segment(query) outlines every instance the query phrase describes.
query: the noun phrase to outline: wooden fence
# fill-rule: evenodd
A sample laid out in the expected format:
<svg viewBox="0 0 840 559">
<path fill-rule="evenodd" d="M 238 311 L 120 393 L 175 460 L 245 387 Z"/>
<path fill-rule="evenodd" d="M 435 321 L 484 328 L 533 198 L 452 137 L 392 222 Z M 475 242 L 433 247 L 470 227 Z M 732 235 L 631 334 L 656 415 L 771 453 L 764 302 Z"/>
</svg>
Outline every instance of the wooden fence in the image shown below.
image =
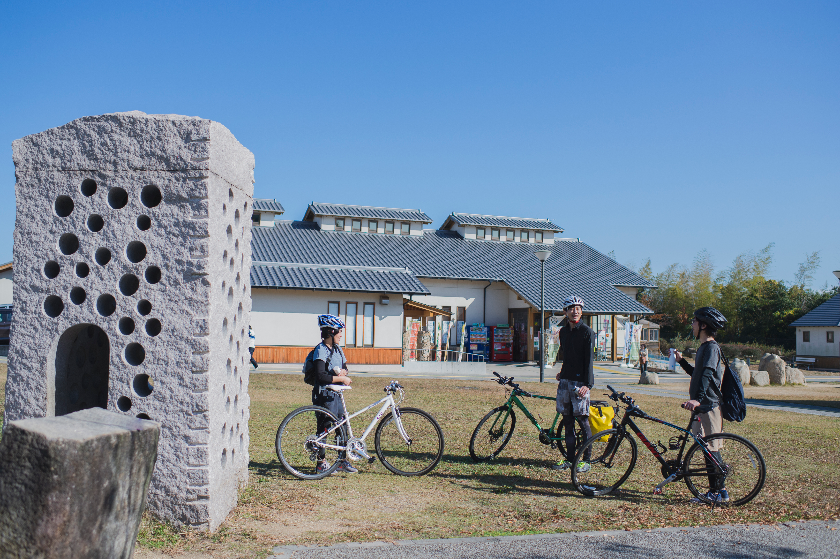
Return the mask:
<svg viewBox="0 0 840 559">
<path fill-rule="evenodd" d="M 398 348 L 342 348 L 349 364 L 400 364 L 402 350 Z M 254 357 L 258 363 L 303 363 L 307 355 L 312 348 L 306 347 L 274 346 L 257 346 L 254 353 Z"/>
</svg>

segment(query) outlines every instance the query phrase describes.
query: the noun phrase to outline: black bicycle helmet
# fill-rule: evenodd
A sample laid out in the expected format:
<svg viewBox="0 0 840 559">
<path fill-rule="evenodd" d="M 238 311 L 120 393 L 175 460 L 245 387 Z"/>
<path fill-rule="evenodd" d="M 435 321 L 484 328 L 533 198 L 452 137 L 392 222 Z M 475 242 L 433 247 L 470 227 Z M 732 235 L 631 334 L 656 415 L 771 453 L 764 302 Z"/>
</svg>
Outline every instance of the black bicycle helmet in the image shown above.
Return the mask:
<svg viewBox="0 0 840 559">
<path fill-rule="evenodd" d="M 697 320 L 702 322 L 717 330 L 725 328 L 727 321 L 725 317 L 718 310 L 713 307 L 703 307 L 694 311 L 694 316 Z"/>
</svg>

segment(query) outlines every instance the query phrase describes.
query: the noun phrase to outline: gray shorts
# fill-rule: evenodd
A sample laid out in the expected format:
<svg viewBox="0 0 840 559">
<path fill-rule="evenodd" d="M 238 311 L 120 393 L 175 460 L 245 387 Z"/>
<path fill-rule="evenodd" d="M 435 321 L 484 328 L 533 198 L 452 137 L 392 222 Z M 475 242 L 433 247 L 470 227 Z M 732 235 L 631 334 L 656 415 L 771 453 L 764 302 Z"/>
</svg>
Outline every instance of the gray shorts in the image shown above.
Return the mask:
<svg viewBox="0 0 840 559">
<path fill-rule="evenodd" d="M 556 408 L 557 412 L 563 415 L 589 416 L 590 398 L 589 392 L 582 398 L 576 394 L 576 391 L 583 383 L 561 379 L 558 385 L 557 391 Z"/>
</svg>

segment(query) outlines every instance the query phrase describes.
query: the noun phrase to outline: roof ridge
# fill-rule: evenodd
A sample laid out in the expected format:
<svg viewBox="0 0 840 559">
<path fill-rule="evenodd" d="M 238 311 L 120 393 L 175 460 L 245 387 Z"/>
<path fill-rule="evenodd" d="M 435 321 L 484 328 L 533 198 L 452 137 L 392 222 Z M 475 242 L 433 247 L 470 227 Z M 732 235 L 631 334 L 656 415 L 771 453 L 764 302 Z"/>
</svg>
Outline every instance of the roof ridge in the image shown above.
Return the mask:
<svg viewBox="0 0 840 559">
<path fill-rule="evenodd" d="M 546 218 L 519 217 L 513 216 L 508 216 L 485 214 L 481 214 L 458 212 L 452 212 L 451 216 L 452 215 L 474 216 L 479 217 L 492 217 L 510 219 L 530 220 L 535 221 L 543 221 L 554 224 L 550 219 Z"/>
<path fill-rule="evenodd" d="M 338 206 L 360 208 L 379 209 L 386 210 L 409 211 L 424 213 L 422 209 L 416 208 L 399 208 L 393 207 L 371 206 L 362 205 L 354 204 L 348 204 L 325 202 L 313 202 L 308 206 L 323 205 Z"/>
</svg>

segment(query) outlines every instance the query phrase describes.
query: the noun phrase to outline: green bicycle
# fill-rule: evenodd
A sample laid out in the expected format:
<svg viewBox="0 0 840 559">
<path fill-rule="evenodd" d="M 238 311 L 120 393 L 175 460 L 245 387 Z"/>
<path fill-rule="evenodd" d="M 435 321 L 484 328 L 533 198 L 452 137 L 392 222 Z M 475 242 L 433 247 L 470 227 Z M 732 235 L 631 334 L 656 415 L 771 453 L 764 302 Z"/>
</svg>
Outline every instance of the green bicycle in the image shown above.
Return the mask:
<svg viewBox="0 0 840 559">
<path fill-rule="evenodd" d="M 494 381 L 503 386 L 510 386 L 511 392 L 505 404 L 490 411 L 480 420 L 472 434 L 469 445 L 470 455 L 475 462 L 484 462 L 494 459 L 502 452 L 511 439 L 516 425 L 516 416 L 514 408 L 518 408 L 530 421 L 538 431 L 538 436 L 541 443 L 558 449 L 564 458 L 570 462 L 575 458 L 568 455 L 563 438 L 555 435 L 560 417 L 560 413 L 556 413 L 551 428 L 544 429 L 527 408 L 521 398 L 525 397 L 553 401 L 557 398 L 528 393 L 521 389 L 519 385 L 513 382 L 514 377 L 502 377 L 496 372 L 492 373 L 497 377 Z M 583 442 L 583 422 L 588 419 L 576 417 L 576 448 L 580 448 Z M 608 407 L 607 402 L 590 402 L 594 406 Z"/>
</svg>

